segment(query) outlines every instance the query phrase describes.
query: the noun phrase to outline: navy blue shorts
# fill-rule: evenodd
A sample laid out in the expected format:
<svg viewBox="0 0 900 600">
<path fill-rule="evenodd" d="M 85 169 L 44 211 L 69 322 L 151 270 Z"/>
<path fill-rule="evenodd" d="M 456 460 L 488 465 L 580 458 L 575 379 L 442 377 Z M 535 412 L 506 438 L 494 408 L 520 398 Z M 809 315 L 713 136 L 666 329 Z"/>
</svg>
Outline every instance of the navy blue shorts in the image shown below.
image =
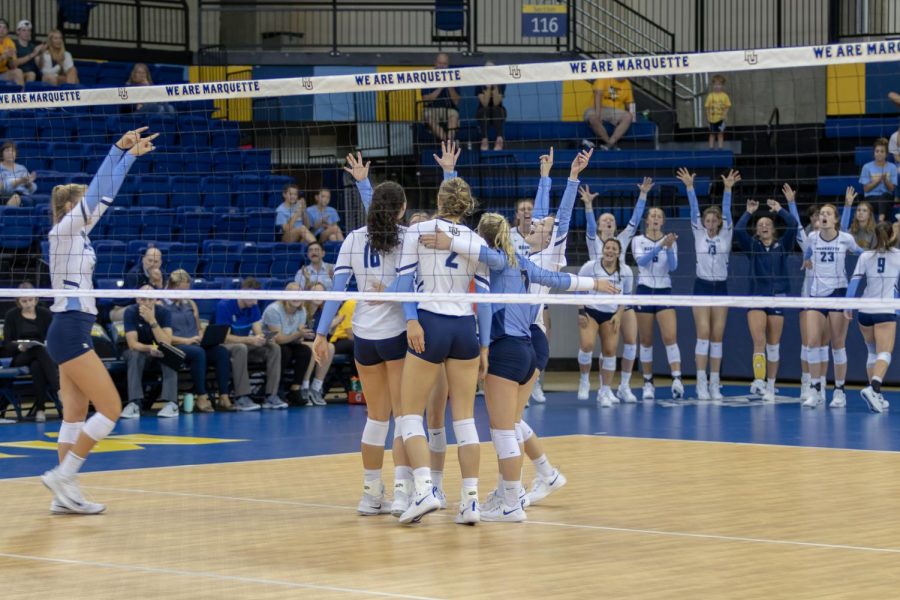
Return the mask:
<svg viewBox="0 0 900 600">
<path fill-rule="evenodd" d="M 898 316 L 894 313 L 874 314 L 860 312 L 858 315 L 858 321 L 861 326 L 870 327 L 880 323 L 891 322 L 896 322 Z"/>
<path fill-rule="evenodd" d="M 522 385 L 529 381 L 537 368 L 537 360 L 532 342 L 528 337 L 504 336 L 491 341 L 488 358 L 488 374 L 510 380 Z"/>
<path fill-rule="evenodd" d="M 542 372 L 546 370 L 550 355 L 549 342 L 545 333 L 537 324 L 530 325 L 531 338 L 531 342 L 535 353 L 537 369 Z"/>
<path fill-rule="evenodd" d="M 419 322 L 424 332 L 425 351 L 419 354 L 409 347 L 408 352 L 422 359 L 435 364 L 442 364 L 446 359 L 469 360 L 480 357 L 480 343 L 476 331 L 476 321 L 474 316 L 454 316 L 442 315 L 419 309 L 418 314 Z"/>
<path fill-rule="evenodd" d="M 67 311 L 54 314 L 46 336 L 46 348 L 51 359 L 59 365 L 76 358 L 94 349 L 91 332 L 97 316 L 80 311 Z"/>
<path fill-rule="evenodd" d="M 372 366 L 390 361 L 400 360 L 405 357 L 407 349 L 407 334 L 404 332 L 391 338 L 376 340 L 365 339 L 358 336 L 354 336 L 354 360 L 363 366 Z"/>
<path fill-rule="evenodd" d="M 697 278 L 695 282 L 693 290 L 693 295 L 698 296 L 728 296 L 728 290 L 727 281 L 710 281 Z"/>
<path fill-rule="evenodd" d="M 829 295 L 824 297 L 835 298 L 846 298 L 846 288 L 840 288 L 835 290 Z M 813 309 L 828 317 L 829 313 L 834 312 L 843 312 L 844 308 L 819 308 L 817 309 Z"/>
<path fill-rule="evenodd" d="M 643 285 L 638 285 L 636 289 L 636 295 L 654 295 L 658 296 L 663 295 L 671 295 L 671 288 L 653 288 Z M 672 309 L 675 307 L 667 306 L 654 306 L 642 305 L 640 306 L 635 306 L 634 310 L 639 313 L 645 313 L 654 314 L 666 310 Z"/>
<path fill-rule="evenodd" d="M 723 133 L 726 128 L 726 122 L 723 120 L 716 122 L 709 122 L 709 132 L 714 134 L 717 133 Z"/>
<path fill-rule="evenodd" d="M 615 313 L 610 313 L 599 311 L 593 308 L 585 307 L 586 314 L 596 322 L 598 326 L 612 319 Z"/>
<path fill-rule="evenodd" d="M 746 310 L 749 312 L 757 310 L 762 311 L 768 316 L 784 316 L 785 309 L 781 307 L 762 307 L 758 308 L 751 308 Z M 771 297 L 778 298 L 785 297 L 785 294 L 777 294 Z"/>
</svg>

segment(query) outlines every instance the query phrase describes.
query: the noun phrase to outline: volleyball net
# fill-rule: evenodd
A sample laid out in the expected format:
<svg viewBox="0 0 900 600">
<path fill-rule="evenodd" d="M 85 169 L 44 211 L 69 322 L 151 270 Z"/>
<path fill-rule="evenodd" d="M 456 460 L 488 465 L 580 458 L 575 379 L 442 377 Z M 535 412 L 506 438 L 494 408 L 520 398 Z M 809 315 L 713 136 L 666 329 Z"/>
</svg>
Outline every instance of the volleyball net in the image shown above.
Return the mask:
<svg viewBox="0 0 900 600">
<path fill-rule="evenodd" d="M 620 300 L 627 305 L 819 307 L 841 305 L 841 299 L 801 299 L 803 250 L 791 239 L 787 296 L 761 300 L 751 295 L 751 259 L 736 242 L 728 269 L 729 297 L 693 297 L 697 253 L 706 252 L 692 240 L 687 190 L 676 174 L 681 167 L 692 173 L 700 209 L 723 205 L 723 176 L 736 169 L 742 175 L 732 192 L 731 215 L 736 227 L 750 200 L 760 205 L 746 224 L 752 236 L 761 216 L 771 216 L 779 237 L 790 227 L 769 209 L 768 198 L 788 206 L 780 190 L 786 182 L 796 190 L 800 228 L 810 227 L 809 207 L 833 202 L 841 212 L 848 186 L 857 191 L 850 218 L 864 198 L 893 215 L 893 193 L 885 187 L 875 199 L 860 178 L 864 168 L 874 159 L 874 141 L 898 131 L 897 110 L 889 96 L 899 70 L 900 42 L 880 41 L 823 46 L 481 66 L 446 67 L 346 69 L 347 73 L 286 78 L 188 82 L 114 88 L 36 87 L 0 95 L 0 138 L 6 140 L 0 220 L 0 297 L 50 296 L 48 263 L 52 189 L 59 184 L 88 183 L 120 134 L 144 125 L 158 135 L 155 151 L 135 161 L 111 206 L 89 234 L 96 257 L 94 290 L 53 291 L 54 295 L 94 296 L 111 300 L 142 297 L 294 299 L 425 300 L 429 295 L 313 289 L 311 269 L 330 271 L 346 233 L 366 224 L 366 212 L 354 176 L 345 170 L 347 154 L 362 156 L 372 185 L 391 180 L 404 186 L 408 218 L 419 212 L 433 217 L 442 176 L 440 138 L 452 137 L 460 148 L 452 170 L 468 183 L 479 207 L 466 223 L 474 229 L 484 212 L 501 213 L 514 227 L 532 214 L 520 211 L 538 196 L 541 157 L 553 151 L 548 212 L 559 220 L 568 177 L 580 152 L 592 149 L 590 160 L 577 177 L 594 199 L 588 209 L 580 191 L 572 206 L 564 270 L 574 272 L 591 258 L 586 240 L 590 222 L 608 212 L 621 230 L 630 220 L 644 176 L 654 179 L 646 205 L 663 209 L 664 231 L 678 234 L 678 268 L 671 272 L 673 296 L 628 295 Z M 151 247 L 159 250 L 158 270 L 165 276 L 181 268 L 192 277 L 194 290 L 130 290 L 128 272 L 147 275 L 143 258 Z M 439 298 L 498 303 L 534 303 L 535 296 L 466 294 Z M 539 296 L 547 304 L 583 304 L 585 298 L 555 292 Z M 896 300 L 844 301 L 856 308 L 900 308 Z M 707 102 L 715 84 L 728 94 L 730 106 Z M 257 278 L 261 290 L 240 290 L 242 279 Z M 290 281 L 300 282 L 300 291 L 283 291 Z M 624 112 L 631 125 L 617 135 Z M 627 248 L 626 262 L 634 267 L 634 253 Z M 871 242 L 871 231 L 853 235 Z M 38 290 L 17 289 L 26 280 Z"/>
</svg>

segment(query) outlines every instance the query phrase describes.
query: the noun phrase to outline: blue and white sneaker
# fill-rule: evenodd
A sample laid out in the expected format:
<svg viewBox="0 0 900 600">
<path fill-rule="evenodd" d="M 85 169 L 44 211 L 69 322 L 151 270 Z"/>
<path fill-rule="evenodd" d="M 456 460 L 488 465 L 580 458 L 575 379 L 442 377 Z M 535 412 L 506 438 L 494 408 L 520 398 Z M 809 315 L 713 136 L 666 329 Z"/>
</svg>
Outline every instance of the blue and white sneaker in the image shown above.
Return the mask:
<svg viewBox="0 0 900 600">
<path fill-rule="evenodd" d="M 434 487 L 434 493 L 435 497 L 439 500 L 440 504 L 440 509 L 443 510 L 447 508 L 447 502 L 445 494 L 441 487 Z"/>
<path fill-rule="evenodd" d="M 458 524 L 472 525 L 473 526 L 480 522 L 481 518 L 481 510 L 477 498 L 473 498 L 460 503 L 459 510 L 454 522 Z"/>
<path fill-rule="evenodd" d="M 384 500 L 384 485 L 380 480 L 372 483 L 364 483 L 364 489 L 362 497 L 358 505 L 358 514 L 365 516 L 373 516 L 391 513 L 391 506 Z"/>
<path fill-rule="evenodd" d="M 884 412 L 886 403 L 881 396 L 881 394 L 876 393 L 871 386 L 868 386 L 860 391 L 861 395 L 871 412 L 878 413 Z"/>
<path fill-rule="evenodd" d="M 566 485 L 567 479 L 558 469 L 554 469 L 553 473 L 548 477 L 537 476 L 533 481 L 531 489 L 528 493 L 528 501 L 529 505 L 535 505 L 557 490 Z"/>
<path fill-rule="evenodd" d="M 414 498 L 408 507 L 399 518 L 400 524 L 409 524 L 419 522 L 423 517 L 432 512 L 439 510 L 440 506 L 440 501 L 434 496 L 434 487 L 429 487 L 427 491 L 416 491 Z"/>
<path fill-rule="evenodd" d="M 496 503 L 485 509 L 481 514 L 481 520 L 488 522 L 523 522 L 527 520 L 526 512 L 518 502 L 515 507 L 510 507 L 502 503 Z"/>
</svg>

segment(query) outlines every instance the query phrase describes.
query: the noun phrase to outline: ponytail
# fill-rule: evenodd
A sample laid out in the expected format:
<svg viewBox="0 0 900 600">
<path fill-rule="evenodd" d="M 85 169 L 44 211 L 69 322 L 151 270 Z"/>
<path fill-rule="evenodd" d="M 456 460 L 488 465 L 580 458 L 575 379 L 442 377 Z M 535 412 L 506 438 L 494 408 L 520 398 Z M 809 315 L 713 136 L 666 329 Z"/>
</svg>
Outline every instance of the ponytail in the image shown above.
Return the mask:
<svg viewBox="0 0 900 600">
<path fill-rule="evenodd" d="M 885 252 L 895 245 L 896 241 L 893 237 L 893 225 L 887 222 L 880 222 L 875 228 L 875 240 L 871 250 L 878 252 Z"/>
<path fill-rule="evenodd" d="M 496 213 L 485 213 L 482 216 L 478 226 L 478 233 L 487 242 L 489 247 L 497 249 L 504 253 L 507 258 L 507 262 L 511 267 L 515 267 L 519 264 L 511 238 L 509 224 L 505 218 L 501 215 Z"/>
<path fill-rule="evenodd" d="M 55 186 L 52 191 L 51 198 L 51 214 L 53 225 L 57 224 L 67 213 L 65 207 L 67 203 L 75 204 L 83 197 L 87 190 L 87 186 L 80 184 L 66 184 Z"/>
</svg>

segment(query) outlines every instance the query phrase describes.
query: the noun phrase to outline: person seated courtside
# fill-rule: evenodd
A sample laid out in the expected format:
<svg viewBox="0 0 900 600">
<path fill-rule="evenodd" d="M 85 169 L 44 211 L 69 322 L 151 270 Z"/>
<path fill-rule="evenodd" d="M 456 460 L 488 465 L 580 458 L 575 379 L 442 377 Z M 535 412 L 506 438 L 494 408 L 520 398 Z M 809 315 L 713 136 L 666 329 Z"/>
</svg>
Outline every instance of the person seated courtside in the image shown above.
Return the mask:
<svg viewBox="0 0 900 600">
<path fill-rule="evenodd" d="M 263 324 L 274 336 L 273 341 L 281 346 L 283 370 L 292 369 L 293 373 L 288 396 L 289 403 L 295 405 L 307 402 L 301 395 L 301 389 L 307 369 L 312 361 L 312 352 L 308 342 L 314 338 L 314 332 L 306 327 L 307 318 L 303 300 L 278 300 L 268 305 L 263 313 Z M 291 282 L 285 287 L 285 291 L 299 291 L 300 287 L 296 282 Z"/>
</svg>

